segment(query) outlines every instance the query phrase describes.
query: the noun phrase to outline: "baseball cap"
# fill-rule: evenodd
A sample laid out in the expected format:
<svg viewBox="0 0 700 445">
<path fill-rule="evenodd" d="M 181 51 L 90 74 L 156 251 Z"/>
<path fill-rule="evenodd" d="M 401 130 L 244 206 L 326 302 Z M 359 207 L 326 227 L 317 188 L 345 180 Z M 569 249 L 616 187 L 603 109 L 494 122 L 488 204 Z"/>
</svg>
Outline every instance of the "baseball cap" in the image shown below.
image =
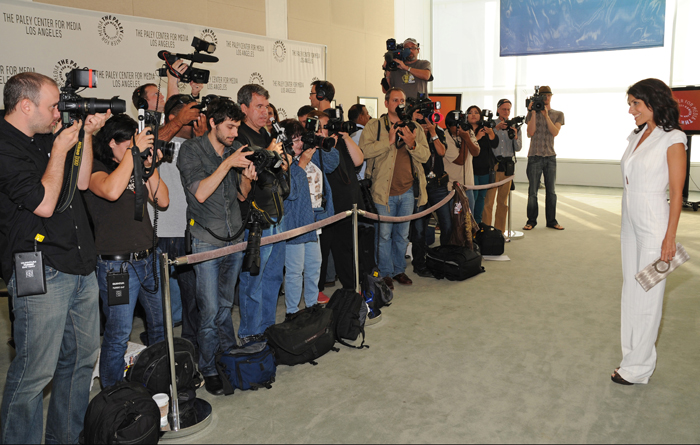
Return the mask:
<svg viewBox="0 0 700 445">
<path fill-rule="evenodd" d="M 418 48 L 420 45 L 415 38 L 408 38 L 403 42 L 404 44 L 408 43 L 412 43 Z"/>
</svg>

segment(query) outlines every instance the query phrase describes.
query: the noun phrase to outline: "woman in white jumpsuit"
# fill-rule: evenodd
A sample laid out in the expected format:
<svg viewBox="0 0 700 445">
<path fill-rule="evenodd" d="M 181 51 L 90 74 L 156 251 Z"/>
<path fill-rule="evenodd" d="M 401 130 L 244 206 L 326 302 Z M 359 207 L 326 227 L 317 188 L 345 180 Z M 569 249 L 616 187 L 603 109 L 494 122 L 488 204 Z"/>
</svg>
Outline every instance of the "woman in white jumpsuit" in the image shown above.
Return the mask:
<svg viewBox="0 0 700 445">
<path fill-rule="evenodd" d="M 654 371 L 656 363 L 656 352 L 655 345 L 662 314 L 665 279 L 646 293 L 635 279 L 635 275 L 649 264 L 660 258 L 668 263 L 675 255 L 676 235 L 682 204 L 682 190 L 684 185 L 686 168 L 686 135 L 680 130 L 678 106 L 666 84 L 656 79 L 647 79 L 634 84 L 627 92 L 630 111 L 638 128 L 628 137 L 629 145 L 621 161 L 624 189 L 622 201 L 621 244 L 623 279 L 621 306 L 621 342 L 623 357 L 620 367 L 615 370 L 611 377 L 614 382 L 625 385 L 637 383 L 646 384 Z M 667 200 L 666 189 L 669 190 L 670 206 Z"/>
</svg>

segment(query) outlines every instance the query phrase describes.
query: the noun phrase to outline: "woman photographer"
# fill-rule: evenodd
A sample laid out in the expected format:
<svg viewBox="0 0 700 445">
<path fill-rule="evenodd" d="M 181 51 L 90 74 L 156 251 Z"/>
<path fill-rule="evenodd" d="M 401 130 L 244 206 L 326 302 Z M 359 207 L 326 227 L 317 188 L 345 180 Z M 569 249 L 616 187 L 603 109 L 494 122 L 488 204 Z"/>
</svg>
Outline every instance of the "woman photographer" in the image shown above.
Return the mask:
<svg viewBox="0 0 700 445">
<path fill-rule="evenodd" d="M 447 114 L 445 121 L 448 132 L 446 140 L 445 161 L 445 171 L 449 174 L 450 180 L 448 184 L 448 191 L 452 190 L 453 182 L 456 181 L 465 186 L 474 186 L 474 174 L 472 164 L 472 160 L 474 156 L 478 156 L 480 149 L 479 145 L 472 132 L 463 130 L 459 124 L 458 118 L 455 114 L 461 115 L 461 111 L 457 110 Z M 465 191 L 468 200 L 471 213 L 474 214 L 474 191 L 470 189 Z"/>
<path fill-rule="evenodd" d="M 132 328 L 132 321 L 137 299 L 145 309 L 149 345 L 164 339 L 162 303 L 156 284 L 159 272 L 155 264 L 157 253 L 153 250 L 154 234 L 149 215 L 145 208 L 147 199 L 156 202 L 159 207 L 167 207 L 169 203 L 168 188 L 161 180 L 157 170 L 139 187 L 135 186 L 134 169 L 149 168 L 153 162 L 150 154 L 144 161 L 139 155 L 135 165 L 132 147 L 136 147 L 142 153 L 153 149 L 153 136 L 146 131 L 137 134 L 137 123 L 127 115 L 122 114 L 111 117 L 95 137 L 93 171 L 85 199 L 94 224 L 95 242 L 98 255 L 97 275 L 103 312 L 107 315 L 100 360 L 100 377 L 103 387 L 111 386 L 123 379 L 124 367 L 124 356 Z M 142 221 L 135 220 L 136 191 L 142 192 Z M 125 294 L 124 298 L 114 298 L 119 290 Z"/>
<path fill-rule="evenodd" d="M 658 259 L 669 263 L 676 254 L 676 233 L 683 203 L 682 192 L 685 183 L 687 138 L 679 127 L 679 109 L 669 87 L 659 79 L 645 79 L 630 87 L 627 92 L 629 112 L 634 118 L 637 128 L 628 136 L 629 145 L 621 161 L 623 184 L 621 239 L 623 279 L 621 303 L 621 343 L 623 355 L 620 367 L 616 368 L 611 377 L 614 382 L 623 385 L 646 384 L 656 367 L 656 351 L 655 346 L 661 319 L 666 279 L 660 282 L 646 292 L 635 278 L 637 273 Z"/>
<path fill-rule="evenodd" d="M 295 229 L 334 215 L 334 210 L 331 190 L 326 175 L 336 169 L 339 163 L 339 152 L 334 148 L 327 152 L 314 147 L 310 147 L 301 140 L 305 129 L 296 119 L 287 119 L 281 123 L 287 136 L 293 141 L 294 158 L 289 170 L 291 179 L 290 195 L 284 200 L 287 230 Z M 285 300 L 287 317 L 297 312 L 303 290 L 305 306 L 310 307 L 318 303 L 319 292 L 318 287 L 321 264 L 321 251 L 319 237 L 321 230 L 317 230 L 287 240 L 285 259 Z M 317 135 L 323 136 L 323 130 L 318 130 Z"/>
<path fill-rule="evenodd" d="M 499 138 L 494 132 L 492 128 L 485 127 L 482 122 L 482 116 L 481 109 L 475 105 L 471 105 L 467 111 L 467 119 L 470 126 L 469 132 L 473 134 L 480 148 L 478 155 L 473 158 L 472 162 L 474 174 L 474 185 L 485 185 L 494 182 L 494 168 L 496 161 L 493 151 L 499 144 Z M 474 197 L 475 201 L 474 208 L 474 217 L 477 223 L 481 223 L 487 189 L 482 190 L 474 190 Z M 471 142 L 468 138 L 467 143 Z"/>
</svg>

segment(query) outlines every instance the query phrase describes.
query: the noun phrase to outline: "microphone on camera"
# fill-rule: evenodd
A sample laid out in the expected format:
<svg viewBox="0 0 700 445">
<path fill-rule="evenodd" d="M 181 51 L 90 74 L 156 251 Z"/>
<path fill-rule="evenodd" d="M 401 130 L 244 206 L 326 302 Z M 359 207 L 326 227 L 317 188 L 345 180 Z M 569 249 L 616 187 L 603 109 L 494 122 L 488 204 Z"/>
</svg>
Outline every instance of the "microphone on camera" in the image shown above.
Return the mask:
<svg viewBox="0 0 700 445">
<path fill-rule="evenodd" d="M 161 60 L 166 60 L 166 57 L 173 56 L 178 59 L 184 59 L 199 63 L 213 63 L 219 61 L 218 57 L 205 54 L 193 53 L 195 54 L 173 54 L 166 50 L 160 50 L 157 55 Z"/>
</svg>

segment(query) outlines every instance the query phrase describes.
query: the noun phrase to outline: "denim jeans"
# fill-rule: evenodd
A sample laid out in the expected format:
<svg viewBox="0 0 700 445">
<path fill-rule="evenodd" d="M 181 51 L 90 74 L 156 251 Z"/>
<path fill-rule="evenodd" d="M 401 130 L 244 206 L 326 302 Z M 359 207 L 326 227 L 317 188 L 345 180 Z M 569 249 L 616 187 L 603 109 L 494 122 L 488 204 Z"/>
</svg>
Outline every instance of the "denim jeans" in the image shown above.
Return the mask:
<svg viewBox="0 0 700 445">
<path fill-rule="evenodd" d="M 485 202 L 485 200 L 488 190 L 484 189 L 485 190 L 474 190 L 474 207 L 473 214 L 475 219 L 477 223 L 481 223 L 482 219 Z M 474 175 L 474 181 L 475 185 L 485 185 L 491 183 L 490 179 L 490 175 Z"/>
<path fill-rule="evenodd" d="M 405 256 L 408 244 L 408 239 L 410 222 L 396 223 L 381 222 L 380 217 L 379 228 L 375 231 L 378 235 L 378 242 L 377 263 L 381 276 L 385 277 L 387 276 L 392 277 L 405 272 L 406 264 Z M 415 200 L 412 188 L 403 194 L 389 197 L 388 206 L 377 203 L 375 203 L 379 216 L 407 216 L 412 214 L 415 206 Z"/>
<path fill-rule="evenodd" d="M 468 189 L 470 190 L 465 190 L 465 193 L 469 203 L 470 213 L 471 211 L 472 215 L 474 214 L 475 206 L 475 197 L 474 190 Z"/>
<path fill-rule="evenodd" d="M 171 276 L 171 299 L 173 306 L 173 323 L 177 322 L 175 314 L 175 304 L 173 280 L 174 279 L 179 290 L 181 306 L 181 316 L 182 326 L 181 337 L 188 340 L 194 344 L 196 352 L 198 349 L 197 335 L 199 323 L 199 312 L 196 300 L 196 278 L 193 265 L 181 265 L 179 266 L 171 266 L 170 270 Z M 169 259 L 173 259 L 185 255 L 184 237 L 160 237 L 158 245 L 161 251 L 168 254 Z"/>
<path fill-rule="evenodd" d="M 97 265 L 97 278 L 103 313 L 107 316 L 101 350 L 99 367 L 101 384 L 105 389 L 123 380 L 125 365 L 124 356 L 131 333 L 135 307 L 138 300 L 145 311 L 149 346 L 164 339 L 164 323 L 160 288 L 153 293 L 155 285 L 153 271 L 153 253 L 147 259 L 127 261 L 106 261 L 98 258 Z M 129 304 L 108 306 L 108 298 L 107 275 L 109 271 L 119 272 L 123 264 L 129 275 Z M 160 281 L 160 269 L 157 273 Z M 160 255 L 158 249 L 155 255 Z"/>
<path fill-rule="evenodd" d="M 557 225 L 556 214 L 556 205 L 557 199 L 555 191 L 556 173 L 556 156 L 540 157 L 542 156 L 529 156 L 526 171 L 529 183 L 528 193 L 527 214 L 528 219 L 527 223 L 533 227 L 537 225 L 538 209 L 538 192 L 542 175 L 544 175 L 545 193 L 545 205 L 546 225 L 549 227 Z"/>
<path fill-rule="evenodd" d="M 16 356 L 9 365 L 3 396 L 0 419 L 3 443 L 41 443 L 43 430 L 43 390 L 52 381 L 51 397 L 48 410 L 45 443 L 78 443 L 78 437 L 83 428 L 84 417 L 88 404 L 92 372 L 99 346 L 99 325 L 98 288 L 94 273 L 84 276 L 66 274 L 45 266 L 47 293 L 43 295 L 16 297 L 15 278 L 11 278 L 7 287 L 14 306 L 14 338 L 16 346 Z"/>
<path fill-rule="evenodd" d="M 199 309 L 199 330 L 197 334 L 197 338 L 199 349 L 199 370 L 206 377 L 217 375 L 215 363 L 216 353 L 225 351 L 237 344 L 232 318 L 232 310 L 234 299 L 234 291 L 241 269 L 243 258 L 243 252 L 237 252 L 229 255 L 198 263 L 194 265 L 196 278 L 197 300 L 197 305 Z M 216 250 L 220 248 L 193 237 L 192 242 L 193 253 L 200 253 Z M 226 243 L 230 245 L 235 243 Z"/>
<path fill-rule="evenodd" d="M 310 307 L 317 303 L 319 294 L 318 283 L 320 275 L 321 261 L 321 252 L 319 240 L 298 244 L 287 244 L 285 256 L 285 293 L 286 313 L 291 314 L 298 312 L 298 306 L 300 302 L 303 290 L 305 306 Z"/>
<path fill-rule="evenodd" d="M 284 273 L 286 242 L 280 242 L 260 247 L 260 273 L 256 276 L 251 276 L 249 272 L 242 272 L 240 279 L 240 307 L 241 319 L 238 336 L 242 339 L 249 336 L 261 334 L 270 326 L 274 325 L 276 321 L 276 309 L 280 289 L 284 280 Z M 284 232 L 284 218 L 278 224 L 262 231 L 262 238 Z M 248 230 L 246 230 L 246 240 L 248 236 Z"/>
<path fill-rule="evenodd" d="M 431 216 L 430 214 L 411 222 L 411 236 L 413 260 L 412 262 L 414 269 L 419 270 L 425 269 L 425 257 L 427 249 L 426 234 L 428 227 L 428 223 Z M 440 245 L 448 245 L 451 234 L 451 202 L 448 203 L 437 209 L 436 212 L 440 229 Z M 416 213 L 420 212 L 436 204 L 446 197 L 449 193 L 446 186 L 440 187 L 431 187 L 427 189 L 428 199 L 428 203 L 417 208 Z"/>
</svg>

